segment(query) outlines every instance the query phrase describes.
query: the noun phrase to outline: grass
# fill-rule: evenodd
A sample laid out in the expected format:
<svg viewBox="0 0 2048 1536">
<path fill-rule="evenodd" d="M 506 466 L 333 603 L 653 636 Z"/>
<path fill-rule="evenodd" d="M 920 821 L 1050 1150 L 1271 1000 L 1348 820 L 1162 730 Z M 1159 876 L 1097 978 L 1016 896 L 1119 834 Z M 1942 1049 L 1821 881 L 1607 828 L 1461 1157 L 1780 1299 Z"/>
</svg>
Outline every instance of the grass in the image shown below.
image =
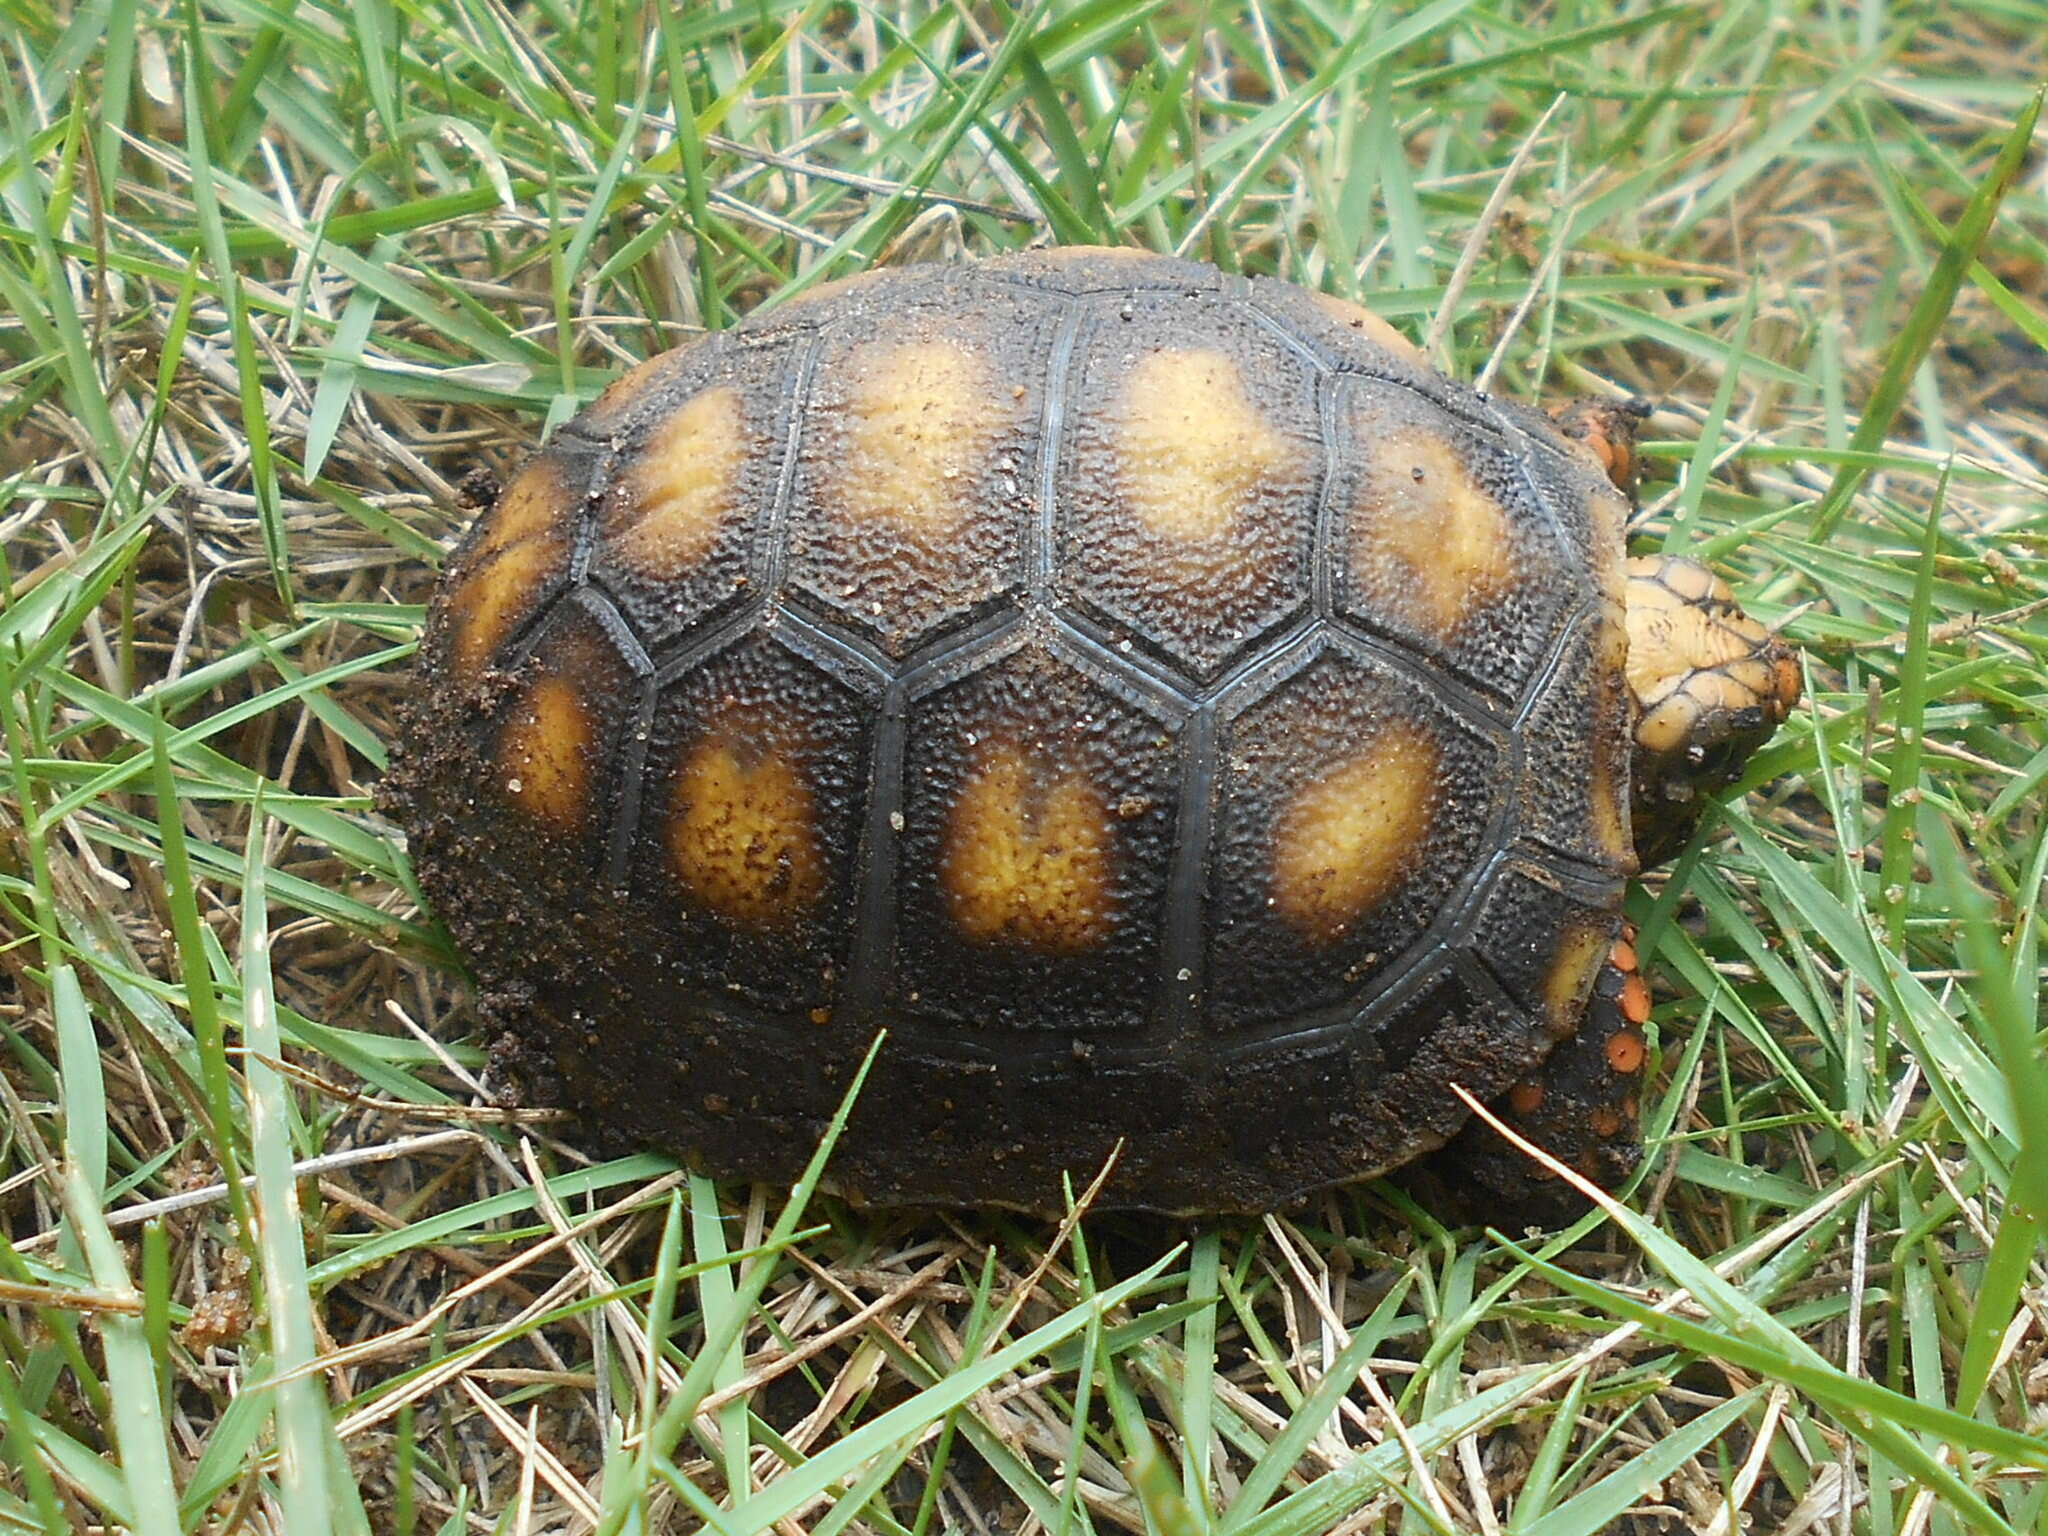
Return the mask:
<svg viewBox="0 0 2048 1536">
<path fill-rule="evenodd" d="M 611 0 L 0 0 L 0 669 L 6 676 L 0 843 L 0 1193 L 13 1246 L 0 1257 L 0 1530 L 1076 1532 L 1298 1536 L 1335 1532 L 2032 1532 L 2048 1507 L 2048 1084 L 2039 1013 L 2048 820 L 2048 189 L 2032 119 L 2048 57 L 2048 5 L 1729 4 L 1227 8 L 1126 0 L 952 6 Z M 1050 240 L 1137 243 L 1366 300 L 1464 376 L 1516 395 L 1641 394 L 1658 403 L 1638 546 L 1704 549 L 1806 651 L 1809 699 L 1693 851 L 1636 895 L 1663 1069 L 1647 1111 L 1653 1154 L 1627 1202 L 1550 1238 L 1444 1227 L 1392 1185 L 1369 1185 L 1268 1220 L 1197 1227 L 862 1214 L 814 1193 L 720 1188 L 649 1155 L 592 1165 L 552 1116 L 490 1107 L 454 961 L 371 802 L 426 594 L 472 466 L 506 467 L 629 361 L 873 263 Z"/>
</svg>

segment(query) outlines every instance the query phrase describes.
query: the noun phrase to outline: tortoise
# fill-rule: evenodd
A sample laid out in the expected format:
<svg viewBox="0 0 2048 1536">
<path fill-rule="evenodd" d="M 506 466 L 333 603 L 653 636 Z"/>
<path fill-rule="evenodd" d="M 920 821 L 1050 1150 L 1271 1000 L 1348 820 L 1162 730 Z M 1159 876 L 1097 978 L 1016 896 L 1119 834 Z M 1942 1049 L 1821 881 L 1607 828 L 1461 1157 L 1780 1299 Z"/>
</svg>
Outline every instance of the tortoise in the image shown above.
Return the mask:
<svg viewBox="0 0 2048 1536">
<path fill-rule="evenodd" d="M 551 439 L 466 533 L 438 586 L 386 800 L 408 832 L 421 887 L 472 966 L 500 1060 L 527 1096 L 574 1107 L 604 1146 L 656 1145 L 715 1175 L 787 1181 L 802 1168 L 878 1034 L 887 1031 L 830 1166 L 829 1184 L 855 1202 L 1053 1210 L 1105 1167 L 1098 1205 L 1175 1213 L 1257 1211 L 1408 1163 L 1460 1135 L 1466 1087 L 1608 1183 L 1632 1165 L 1646 998 L 1621 926 L 1625 880 L 1686 842 L 1704 801 L 1783 720 L 1800 692 L 1796 660 L 1701 565 L 1623 553 L 1635 471 L 1630 408 L 1576 406 L 1556 418 L 1445 379 L 1385 320 L 1289 283 L 1131 251 L 1076 248 L 871 273 L 816 290 L 632 369 Z M 1468 1131 L 1459 1178 L 1512 1192 L 1525 1163 Z"/>
</svg>

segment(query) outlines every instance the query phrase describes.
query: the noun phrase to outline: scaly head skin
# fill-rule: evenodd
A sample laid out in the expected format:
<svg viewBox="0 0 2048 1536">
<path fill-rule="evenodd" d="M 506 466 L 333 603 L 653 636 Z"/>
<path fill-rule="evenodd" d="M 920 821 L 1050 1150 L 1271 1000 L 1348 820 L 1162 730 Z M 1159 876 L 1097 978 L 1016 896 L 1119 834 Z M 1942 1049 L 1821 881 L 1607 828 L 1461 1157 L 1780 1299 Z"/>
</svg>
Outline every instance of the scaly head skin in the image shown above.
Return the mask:
<svg viewBox="0 0 2048 1536">
<path fill-rule="evenodd" d="M 1630 647 L 1626 674 L 1637 705 L 1632 804 L 1633 834 L 1639 861 L 1646 868 L 1673 856 L 1688 841 L 1709 793 L 1737 777 L 1749 756 L 1774 734 L 1801 696 L 1801 674 L 1794 652 L 1737 607 L 1727 585 L 1699 563 L 1669 555 L 1630 559 L 1627 616 Z"/>
</svg>

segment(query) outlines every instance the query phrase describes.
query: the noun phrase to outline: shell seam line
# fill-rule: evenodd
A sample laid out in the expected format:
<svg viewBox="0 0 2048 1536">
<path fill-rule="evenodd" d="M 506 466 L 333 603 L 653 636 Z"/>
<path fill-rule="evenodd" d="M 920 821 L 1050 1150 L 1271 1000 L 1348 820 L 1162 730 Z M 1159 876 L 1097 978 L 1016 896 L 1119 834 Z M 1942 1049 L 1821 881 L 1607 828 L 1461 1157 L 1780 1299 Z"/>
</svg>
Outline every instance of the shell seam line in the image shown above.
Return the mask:
<svg viewBox="0 0 2048 1536">
<path fill-rule="evenodd" d="M 609 485 L 617 453 L 613 441 L 583 438 L 596 447 L 587 477 L 579 497 L 565 572 L 548 580 L 550 585 L 558 583 L 513 630 L 504 645 L 505 667 L 518 666 L 529 656 L 559 606 L 587 585 L 589 567 L 596 540 L 597 510 L 603 487 Z M 465 535 L 465 541 L 476 538 L 486 518 L 495 514 L 495 505 L 491 512 L 479 516 Z M 544 454 L 555 445 L 551 442 Z"/>
<path fill-rule="evenodd" d="M 1179 804 L 1176 809 L 1177 834 L 1167 886 L 1166 927 L 1161 947 L 1157 997 L 1158 1017 L 1169 1042 L 1196 1039 L 1207 983 L 1202 923 L 1208 895 L 1204 888 L 1212 838 L 1217 731 L 1215 707 L 1206 703 L 1189 717 L 1183 729 Z"/>
<path fill-rule="evenodd" d="M 1528 721 L 1547 693 L 1558 670 L 1562 664 L 1574 637 L 1581 631 L 1590 613 L 1597 605 L 1597 599 L 1588 598 L 1569 610 L 1547 652 L 1533 674 L 1520 699 L 1516 701 L 1512 728 L 1518 735 L 1526 728 Z"/>
<path fill-rule="evenodd" d="M 647 741 L 657 694 L 653 663 L 631 625 L 600 586 L 593 581 L 575 590 L 573 600 L 589 613 L 625 661 L 639 683 L 632 709 L 623 722 L 623 751 L 615 740 L 605 759 L 615 764 L 617 801 L 611 821 L 604 875 L 614 888 L 623 888 L 631 851 L 637 839 Z"/>
<path fill-rule="evenodd" d="M 818 359 L 823 351 L 824 337 L 822 330 L 810 330 L 794 346 L 795 358 L 787 367 L 785 388 L 780 392 L 786 407 L 786 418 L 776 425 L 782 446 L 782 458 L 766 519 L 757 527 L 755 559 L 749 563 L 759 574 L 759 586 L 771 602 L 778 601 L 787 563 L 787 540 L 785 536 Z"/>
<path fill-rule="evenodd" d="M 800 601 L 786 600 L 778 606 L 778 627 L 802 636 L 806 642 L 830 654 L 838 666 L 857 673 L 870 685 L 886 685 L 892 673 L 887 661 L 864 644 L 858 636 L 839 632 L 825 616 L 815 612 Z"/>
<path fill-rule="evenodd" d="M 1498 740 L 1520 722 L 1510 720 L 1500 705 L 1514 702 L 1491 699 L 1487 693 L 1464 681 L 1438 662 L 1417 653 L 1396 641 L 1373 633 L 1347 617 L 1339 615 L 1325 621 L 1340 647 L 1355 653 L 1361 652 L 1390 669 L 1424 695 L 1447 705 L 1454 714 L 1489 740 Z"/>
<path fill-rule="evenodd" d="M 1131 656 L 1121 654 L 1101 637 L 1080 626 L 1071 615 L 1054 610 L 1049 616 L 1052 634 L 1072 650 L 1071 662 L 1081 669 L 1105 674 L 1120 689 L 1149 700 L 1155 713 L 1164 713 L 1177 725 L 1191 710 L 1187 696 L 1172 677 L 1158 675 Z"/>
<path fill-rule="evenodd" d="M 568 568 L 570 585 L 580 587 L 587 583 L 596 544 L 600 505 L 605 488 L 613 484 L 613 472 L 619 457 L 616 438 L 608 438 L 601 441 L 595 454 L 589 480 L 582 494 Z"/>
<path fill-rule="evenodd" d="M 907 743 L 907 703 L 902 679 L 887 682 L 880 703 L 880 719 L 874 732 L 868 779 L 867 811 L 855 860 L 857 900 L 847 983 L 848 1003 L 859 1018 L 878 1006 L 883 984 L 893 965 L 895 914 L 890 901 L 897 863 L 897 824 L 901 817 L 904 759 Z"/>
<path fill-rule="evenodd" d="M 1337 518 L 1336 487 L 1341 462 L 1340 411 L 1346 391 L 1341 375 L 1319 371 L 1316 377 L 1316 401 L 1323 456 L 1323 472 L 1314 517 L 1314 540 L 1311 552 L 1311 600 L 1315 614 L 1323 619 L 1333 615 L 1335 576 L 1333 568 Z"/>
<path fill-rule="evenodd" d="M 1023 613 L 998 611 L 969 629 L 955 633 L 897 671 L 892 684 L 903 689 L 907 699 L 920 699 L 961 679 L 983 662 L 994 663 L 1023 644 L 1022 632 L 1027 628 Z"/>
<path fill-rule="evenodd" d="M 579 588 L 566 574 L 549 577 L 547 585 L 554 589 L 546 591 L 527 616 L 516 624 L 507 638 L 501 642 L 503 659 L 496 664 L 502 669 L 509 670 L 523 664 L 535 648 L 555 613 L 563 603 L 573 599 Z"/>
<path fill-rule="evenodd" d="M 628 886 L 632 853 L 639 840 L 639 825 L 643 801 L 646 760 L 659 688 L 652 674 L 643 677 L 620 757 L 618 799 L 606 861 L 606 879 L 614 890 L 623 890 Z"/>
<path fill-rule="evenodd" d="M 640 638 L 606 592 L 596 582 L 587 582 L 575 590 L 573 600 L 581 604 L 605 632 L 636 677 L 647 677 L 654 671 L 653 664 Z"/>
<path fill-rule="evenodd" d="M 1245 292 L 1224 296 L 1249 316 L 1253 322 L 1310 366 L 1319 376 L 1318 381 L 1339 376 L 1341 371 L 1296 334 L 1283 318 L 1268 311 L 1257 291 L 1249 288 L 1249 279 L 1239 277 L 1247 286 Z"/>
<path fill-rule="evenodd" d="M 1610 899 L 1616 890 L 1626 886 L 1628 877 L 1614 869 L 1529 836 L 1518 839 L 1512 851 L 1532 866 L 1560 881 L 1571 893 L 1591 903 Z"/>
<path fill-rule="evenodd" d="M 1064 455 L 1063 437 L 1066 423 L 1071 370 L 1086 306 L 1076 299 L 1067 303 L 1048 359 L 1045 392 L 1040 421 L 1037 501 L 1029 528 L 1025 565 L 1026 588 L 1030 599 L 1049 608 L 1055 560 L 1057 482 Z"/>
</svg>

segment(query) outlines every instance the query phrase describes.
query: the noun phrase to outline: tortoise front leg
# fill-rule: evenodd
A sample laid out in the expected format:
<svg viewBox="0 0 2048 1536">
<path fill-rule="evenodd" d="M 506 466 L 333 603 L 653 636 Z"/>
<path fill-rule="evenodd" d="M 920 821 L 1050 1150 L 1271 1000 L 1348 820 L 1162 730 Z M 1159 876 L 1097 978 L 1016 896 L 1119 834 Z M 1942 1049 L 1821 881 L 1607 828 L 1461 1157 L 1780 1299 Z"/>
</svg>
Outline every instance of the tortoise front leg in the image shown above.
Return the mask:
<svg viewBox="0 0 2048 1536">
<path fill-rule="evenodd" d="M 1642 1027 L 1649 1014 L 1649 991 L 1638 970 L 1633 927 L 1625 929 L 1597 977 L 1580 1030 L 1561 1042 L 1531 1077 L 1511 1088 L 1491 1109 L 1521 1135 L 1598 1185 L 1611 1189 L 1627 1179 L 1641 1158 L 1639 1095 L 1648 1054 Z M 1479 1217 L 1497 1222 L 1519 1217 L 1550 1221 L 1583 1210 L 1583 1202 L 1560 1180 L 1476 1118 L 1429 1160 L 1431 1173 Z"/>
</svg>

